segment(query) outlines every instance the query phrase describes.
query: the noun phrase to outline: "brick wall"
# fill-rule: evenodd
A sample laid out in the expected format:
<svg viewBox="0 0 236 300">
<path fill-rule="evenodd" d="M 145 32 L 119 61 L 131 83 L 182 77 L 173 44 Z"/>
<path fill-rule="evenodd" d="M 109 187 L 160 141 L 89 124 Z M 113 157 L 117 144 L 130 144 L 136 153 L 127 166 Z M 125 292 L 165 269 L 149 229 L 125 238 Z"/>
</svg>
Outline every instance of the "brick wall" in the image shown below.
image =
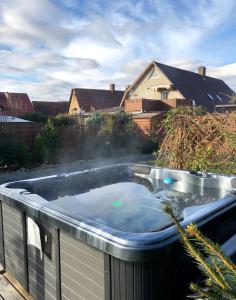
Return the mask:
<svg viewBox="0 0 236 300">
<path fill-rule="evenodd" d="M 145 135 L 150 135 L 151 125 L 151 118 L 133 118 L 133 120 L 137 125 L 140 130 L 141 133 Z"/>
<path fill-rule="evenodd" d="M 162 113 L 152 117 L 145 117 L 145 116 L 142 118 L 133 116 L 133 120 L 137 125 L 142 135 L 149 135 L 151 134 L 157 138 L 158 139 L 162 139 L 164 135 L 164 129 L 162 125 L 162 122 L 164 113 Z"/>
<path fill-rule="evenodd" d="M 142 99 L 128 99 L 130 100 L 125 100 L 125 112 L 134 112 L 141 111 L 142 109 Z"/>
</svg>

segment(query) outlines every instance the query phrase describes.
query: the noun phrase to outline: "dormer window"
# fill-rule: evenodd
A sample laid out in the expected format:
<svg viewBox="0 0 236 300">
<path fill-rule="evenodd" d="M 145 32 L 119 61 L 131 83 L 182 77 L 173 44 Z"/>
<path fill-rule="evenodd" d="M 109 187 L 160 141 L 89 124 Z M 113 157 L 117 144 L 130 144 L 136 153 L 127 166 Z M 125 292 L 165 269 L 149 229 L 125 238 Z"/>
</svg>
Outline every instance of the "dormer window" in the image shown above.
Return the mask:
<svg viewBox="0 0 236 300">
<path fill-rule="evenodd" d="M 168 99 L 168 90 L 165 90 L 161 91 L 161 100 L 165 100 Z"/>
<path fill-rule="evenodd" d="M 212 100 L 214 100 L 214 97 L 209 93 L 207 93 L 208 97 Z"/>
</svg>

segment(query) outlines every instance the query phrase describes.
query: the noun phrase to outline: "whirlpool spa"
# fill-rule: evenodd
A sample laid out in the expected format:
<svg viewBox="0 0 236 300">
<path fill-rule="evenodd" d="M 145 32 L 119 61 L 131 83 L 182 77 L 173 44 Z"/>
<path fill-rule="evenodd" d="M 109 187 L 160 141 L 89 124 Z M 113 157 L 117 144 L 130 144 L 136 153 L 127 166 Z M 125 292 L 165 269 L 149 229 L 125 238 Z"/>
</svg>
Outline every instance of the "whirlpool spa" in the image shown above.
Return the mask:
<svg viewBox="0 0 236 300">
<path fill-rule="evenodd" d="M 183 299 L 188 292 L 188 284 L 199 276 L 196 266 L 188 256 L 179 240 L 179 235 L 171 219 L 163 210 L 164 203 L 171 203 L 174 211 L 181 225 L 185 226 L 190 223 L 195 223 L 212 240 L 221 244 L 229 243 L 236 232 L 236 177 L 154 167 L 146 165 L 120 164 L 71 173 L 6 183 L 0 186 L 0 260 L 5 270 L 9 273 L 36 299 L 49 300 L 53 299 L 74 300 L 80 299 L 93 300 L 148 300 Z"/>
</svg>

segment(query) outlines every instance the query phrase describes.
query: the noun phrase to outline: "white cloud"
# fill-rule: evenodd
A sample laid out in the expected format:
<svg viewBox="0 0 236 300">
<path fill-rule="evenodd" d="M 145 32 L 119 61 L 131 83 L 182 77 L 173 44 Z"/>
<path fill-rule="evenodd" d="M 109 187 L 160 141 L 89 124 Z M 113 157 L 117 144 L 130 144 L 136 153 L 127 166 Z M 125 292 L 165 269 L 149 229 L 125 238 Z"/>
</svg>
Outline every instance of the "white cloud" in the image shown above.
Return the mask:
<svg viewBox="0 0 236 300">
<path fill-rule="evenodd" d="M 201 49 L 204 44 L 233 20 L 236 4 L 234 0 L 225 0 L 223 6 L 220 0 L 181 1 L 183 8 L 176 5 L 176 1 L 159 0 L 119 1 L 95 1 L 61 0 L 61 3 L 51 0 L 0 0 L 0 71 L 1 89 L 6 90 L 18 89 L 29 93 L 33 99 L 42 99 L 53 100 L 66 98 L 71 87 L 89 87 L 104 88 L 111 82 L 115 82 L 119 88 L 123 88 L 132 82 L 143 70 L 152 59 L 194 71 L 200 64 L 209 67 L 208 74 L 224 79 L 234 87 L 236 86 L 235 62 L 231 59 L 231 63 L 225 63 L 224 58 L 214 56 L 214 48 L 208 47 L 213 51 L 211 60 Z M 1 50 L 1 43 L 5 46 L 6 50 Z"/>
</svg>

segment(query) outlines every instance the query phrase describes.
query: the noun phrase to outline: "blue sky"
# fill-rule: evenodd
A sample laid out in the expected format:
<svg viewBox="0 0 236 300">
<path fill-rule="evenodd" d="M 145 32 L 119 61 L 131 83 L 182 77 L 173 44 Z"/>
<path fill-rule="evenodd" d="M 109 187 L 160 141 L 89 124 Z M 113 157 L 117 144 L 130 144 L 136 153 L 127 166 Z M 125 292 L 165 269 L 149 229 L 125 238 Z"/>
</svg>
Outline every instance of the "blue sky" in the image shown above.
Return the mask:
<svg viewBox="0 0 236 300">
<path fill-rule="evenodd" d="M 32 100 L 68 100 L 71 87 L 107 88 L 109 83 L 116 83 L 118 88 L 123 88 L 129 84 L 136 78 L 149 62 L 153 60 L 194 71 L 200 65 L 206 65 L 208 75 L 222 78 L 236 91 L 236 0 L 144 0 L 117 1 L 107 0 L 0 0 L 0 91 L 27 92 Z"/>
</svg>

